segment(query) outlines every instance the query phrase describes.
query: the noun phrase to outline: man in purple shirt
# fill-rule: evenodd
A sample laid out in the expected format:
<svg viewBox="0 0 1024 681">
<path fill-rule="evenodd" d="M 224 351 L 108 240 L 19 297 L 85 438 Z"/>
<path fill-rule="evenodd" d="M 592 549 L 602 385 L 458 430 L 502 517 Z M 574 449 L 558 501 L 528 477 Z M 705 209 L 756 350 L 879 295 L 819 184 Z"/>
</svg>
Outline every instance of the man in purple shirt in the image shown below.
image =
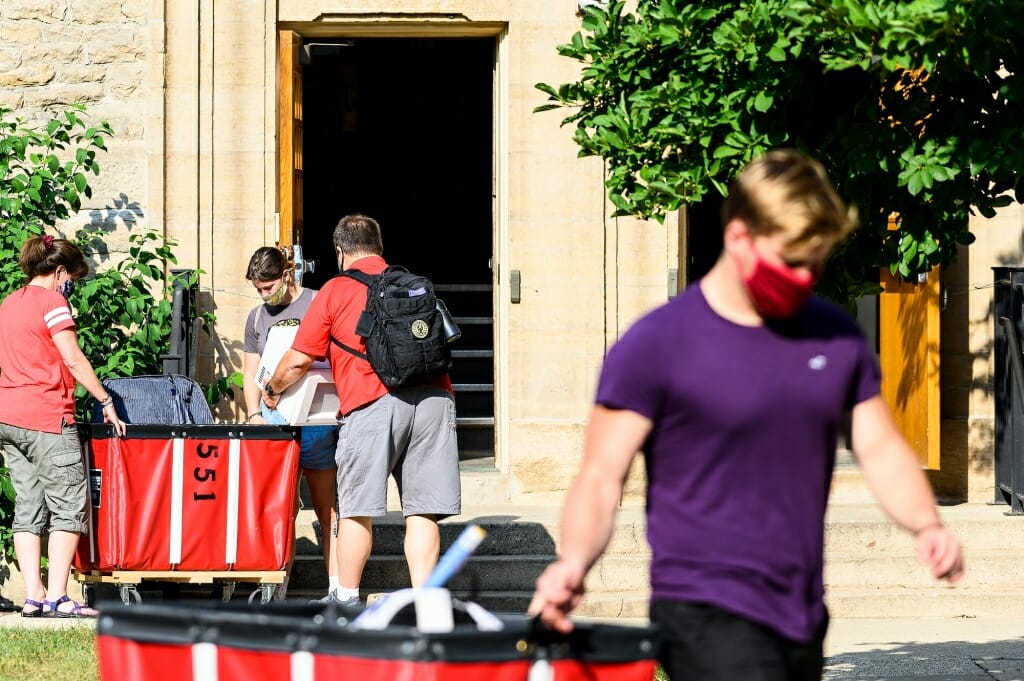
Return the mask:
<svg viewBox="0 0 1024 681">
<path fill-rule="evenodd" d="M 661 663 L 670 678 L 733 681 L 805 681 L 821 679 L 827 617 L 822 576 L 824 519 L 841 418 L 852 413 L 852 445 L 866 478 L 889 517 L 913 534 L 917 556 L 936 578 L 959 582 L 964 570 L 959 539 L 941 524 L 931 489 L 911 448 L 900 434 L 880 393 L 877 363 L 855 321 L 841 309 L 810 294 L 831 248 L 853 228 L 856 218 L 837 195 L 820 164 L 793 150 L 776 150 L 754 160 L 735 178 L 723 208 L 724 248 L 714 267 L 699 283 L 642 318 L 608 351 L 585 437 L 583 466 L 570 488 L 563 513 L 561 555 L 539 578 L 530 612 L 561 632 L 573 628 L 568 616 L 583 596 L 584 577 L 608 544 L 626 476 L 637 451 L 644 452 L 648 480 L 647 531 L 652 553 L 650 617 L 662 630 Z"/>
</svg>

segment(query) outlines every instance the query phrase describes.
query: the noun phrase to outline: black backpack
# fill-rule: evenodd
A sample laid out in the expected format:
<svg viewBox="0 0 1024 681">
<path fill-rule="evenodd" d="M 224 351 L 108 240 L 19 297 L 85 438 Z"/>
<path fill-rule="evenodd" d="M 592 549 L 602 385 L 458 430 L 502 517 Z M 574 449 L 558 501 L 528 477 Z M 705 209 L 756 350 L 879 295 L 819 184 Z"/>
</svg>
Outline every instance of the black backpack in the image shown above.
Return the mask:
<svg viewBox="0 0 1024 681">
<path fill-rule="evenodd" d="M 410 273 L 405 267 L 391 266 L 378 275 L 370 275 L 355 269 L 344 270 L 340 275 L 355 279 L 368 287 L 366 308 L 360 317 L 355 330 L 357 334 L 365 339 L 367 351 L 362 353 L 331 336 L 331 341 L 349 353 L 367 360 L 385 386 L 392 388 L 424 384 L 448 373 L 452 366 L 452 359 L 446 336 L 444 320 L 430 278 Z"/>
</svg>

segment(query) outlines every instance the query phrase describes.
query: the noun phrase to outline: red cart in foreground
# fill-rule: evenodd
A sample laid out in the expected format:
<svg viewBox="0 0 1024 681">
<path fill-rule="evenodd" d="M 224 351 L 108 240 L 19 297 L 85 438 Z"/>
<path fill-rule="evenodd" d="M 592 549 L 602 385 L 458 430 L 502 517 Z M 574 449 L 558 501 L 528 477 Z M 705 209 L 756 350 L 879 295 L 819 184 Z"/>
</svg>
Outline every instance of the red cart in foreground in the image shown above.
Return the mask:
<svg viewBox="0 0 1024 681">
<path fill-rule="evenodd" d="M 115 603 L 101 611 L 97 629 L 98 663 L 101 681 L 611 681 L 653 681 L 659 644 L 655 628 L 579 623 L 571 634 L 559 634 L 541 627 L 527 617 L 498 617 L 503 627 L 482 629 L 473 620 L 457 619 L 452 631 L 428 633 L 407 624 L 392 624 L 379 630 L 359 629 L 349 619 L 354 614 L 334 605 L 278 603 L 269 605 L 152 603 L 128 607 Z"/>
<path fill-rule="evenodd" d="M 81 581 L 86 600 L 94 600 L 91 587 L 103 582 L 115 584 L 125 605 L 142 601 L 137 588 L 141 581 L 223 584 L 225 601 L 230 599 L 237 582 L 256 583 L 249 600 L 269 601 L 276 585 L 283 581 L 292 552 L 297 501 L 299 441 L 297 429 L 281 426 L 215 425 L 128 425 L 125 437 L 117 437 L 109 424 L 81 425 L 89 475 L 92 511 L 88 533 L 82 536 L 74 562 L 76 580 Z"/>
</svg>

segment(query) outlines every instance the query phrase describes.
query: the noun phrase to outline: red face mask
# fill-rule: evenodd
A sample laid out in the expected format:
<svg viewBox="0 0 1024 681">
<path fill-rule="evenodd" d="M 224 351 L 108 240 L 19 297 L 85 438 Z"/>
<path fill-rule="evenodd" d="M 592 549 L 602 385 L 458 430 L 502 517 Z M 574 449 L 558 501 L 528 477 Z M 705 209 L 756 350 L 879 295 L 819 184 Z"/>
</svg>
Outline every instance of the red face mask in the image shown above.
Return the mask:
<svg viewBox="0 0 1024 681">
<path fill-rule="evenodd" d="M 744 280 L 752 300 L 763 317 L 776 319 L 792 317 L 802 308 L 811 294 L 816 278 L 812 275 L 799 274 L 786 267 L 772 264 L 758 256 L 754 271 Z"/>
</svg>

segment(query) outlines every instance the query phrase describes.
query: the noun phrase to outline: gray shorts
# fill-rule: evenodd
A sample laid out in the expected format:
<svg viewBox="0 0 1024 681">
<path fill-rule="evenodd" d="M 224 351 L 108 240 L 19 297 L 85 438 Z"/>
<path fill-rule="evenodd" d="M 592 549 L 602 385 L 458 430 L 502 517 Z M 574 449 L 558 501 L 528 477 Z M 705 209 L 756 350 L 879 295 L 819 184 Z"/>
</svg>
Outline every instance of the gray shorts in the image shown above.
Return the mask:
<svg viewBox="0 0 1024 681">
<path fill-rule="evenodd" d="M 439 519 L 461 513 L 461 495 L 454 397 L 444 389 L 424 386 L 396 390 L 341 418 L 337 451 L 338 517 L 381 516 L 387 512 L 387 476 L 393 475 L 397 484 L 404 515 L 436 515 Z"/>
<path fill-rule="evenodd" d="M 86 531 L 88 496 L 86 475 L 80 439 L 76 425 L 64 425 L 61 434 L 41 432 L 0 423 L 0 442 L 16 495 L 14 519 L 12 525 L 12 532 L 26 532 L 41 536 L 48 531 L 63 531 L 81 534 Z"/>
</svg>

